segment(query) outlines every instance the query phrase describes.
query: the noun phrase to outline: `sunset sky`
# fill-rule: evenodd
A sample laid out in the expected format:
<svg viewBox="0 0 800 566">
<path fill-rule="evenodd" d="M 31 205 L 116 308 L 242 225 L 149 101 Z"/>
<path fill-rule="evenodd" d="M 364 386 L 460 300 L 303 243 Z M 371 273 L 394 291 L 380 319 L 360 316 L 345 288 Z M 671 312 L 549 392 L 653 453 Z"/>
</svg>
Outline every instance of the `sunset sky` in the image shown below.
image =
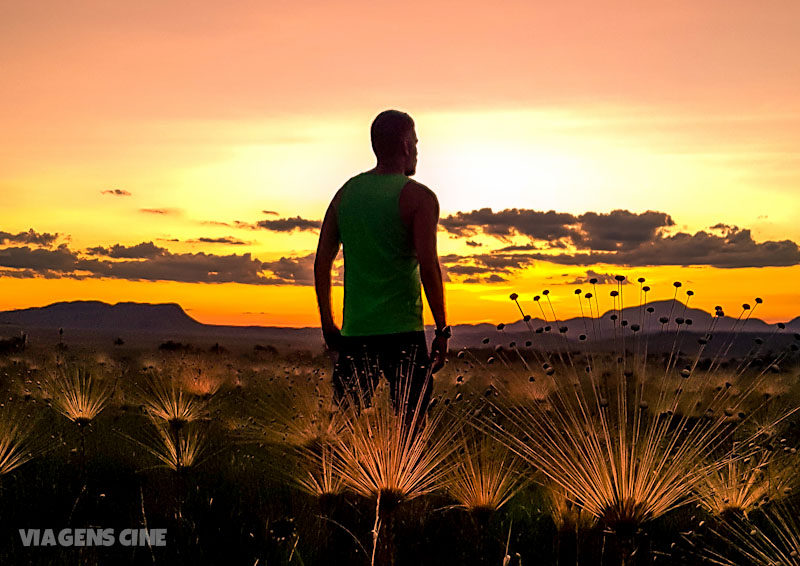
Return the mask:
<svg viewBox="0 0 800 566">
<path fill-rule="evenodd" d="M 373 0 L 221 2 L 4 2 L 0 7 L 0 311 L 66 300 L 177 302 L 202 323 L 304 326 L 318 325 L 312 269 L 319 224 L 332 195 L 351 176 L 375 165 L 369 142 L 369 122 L 384 108 L 399 108 L 415 117 L 419 142 L 417 180 L 435 190 L 441 205 L 439 250 L 445 272 L 449 323 L 507 322 L 517 315 L 507 295 L 516 291 L 525 300 L 547 288 L 563 317 L 577 313 L 576 287 L 588 290 L 587 278 L 646 277 L 655 298 L 672 297 L 674 280 L 695 292 L 691 305 L 711 310 L 717 304 L 736 315 L 740 304 L 762 296 L 757 316 L 773 323 L 800 316 L 800 4 L 796 0 L 649 2 L 427 1 L 387 2 Z M 609 285 L 597 288 L 611 307 Z"/>
</svg>

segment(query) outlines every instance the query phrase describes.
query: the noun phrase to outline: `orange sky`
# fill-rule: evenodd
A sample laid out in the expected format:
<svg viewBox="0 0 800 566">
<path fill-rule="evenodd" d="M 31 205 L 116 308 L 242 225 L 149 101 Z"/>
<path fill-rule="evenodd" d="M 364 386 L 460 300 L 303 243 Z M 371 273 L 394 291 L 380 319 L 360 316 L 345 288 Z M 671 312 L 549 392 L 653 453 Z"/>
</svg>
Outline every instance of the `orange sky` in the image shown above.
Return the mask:
<svg viewBox="0 0 800 566">
<path fill-rule="evenodd" d="M 484 208 L 558 212 L 574 216 L 624 210 L 637 217 L 654 210 L 671 218 L 625 260 L 577 265 L 566 255 L 604 251 L 596 247 L 576 247 L 578 232 L 590 241 L 598 229 L 577 221 L 572 237 L 559 242 L 533 238 L 516 224 L 501 234 L 472 224 L 470 237 L 440 231 L 440 253 L 454 257 L 493 254 L 507 245 L 545 247 L 543 254 L 562 254 L 559 264 L 537 258 L 523 267 L 491 271 L 475 257 L 451 262 L 503 281 L 468 283 L 469 276 L 452 274 L 447 288 L 450 322 L 502 321 L 515 316 L 506 298 L 511 291 L 534 294 L 548 287 L 564 299 L 565 314 L 573 310 L 570 281 L 587 278 L 588 271 L 646 276 L 662 296 L 671 296 L 673 279 L 692 282 L 698 306 L 735 305 L 759 295 L 766 300 L 759 315 L 772 322 L 800 316 L 799 280 L 800 82 L 800 5 L 793 1 L 675 2 L 658 6 L 620 2 L 338 2 L 271 1 L 234 3 L 68 2 L 7 3 L 0 10 L 0 125 L 0 310 L 78 299 L 178 302 L 200 321 L 231 324 L 312 325 L 318 322 L 307 260 L 317 244 L 314 230 L 282 232 L 258 226 L 258 222 L 298 217 L 318 222 L 335 190 L 350 176 L 373 165 L 367 132 L 372 117 L 387 106 L 404 109 L 415 117 L 420 143 L 417 179 L 437 191 L 443 218 Z M 89 249 L 142 244 L 158 246 L 158 269 L 144 265 L 64 271 L 64 253 L 74 260 L 107 261 Z M 676 233 L 692 236 L 717 224 L 736 226 L 701 259 L 691 250 L 665 260 Z M 203 283 L 199 263 L 231 269 L 229 283 Z M 30 230 L 59 236 L 43 247 L 19 235 Z M 611 251 L 626 252 L 632 236 L 625 234 Z M 144 264 L 154 258 L 127 258 Z"/>
</svg>

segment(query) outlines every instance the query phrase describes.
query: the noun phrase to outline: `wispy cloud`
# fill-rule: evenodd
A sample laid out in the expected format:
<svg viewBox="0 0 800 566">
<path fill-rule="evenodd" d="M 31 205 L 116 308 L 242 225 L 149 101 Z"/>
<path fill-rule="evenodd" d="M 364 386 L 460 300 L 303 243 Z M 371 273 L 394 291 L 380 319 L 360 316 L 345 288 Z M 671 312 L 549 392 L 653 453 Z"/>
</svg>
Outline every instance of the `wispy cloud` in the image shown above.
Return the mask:
<svg viewBox="0 0 800 566">
<path fill-rule="evenodd" d="M 212 221 L 206 220 L 208 221 L 200 221 L 201 226 L 202 225 L 214 226 L 223 227 L 231 227 L 235 226 L 232 223 L 220 221 Z"/>
<path fill-rule="evenodd" d="M 131 193 L 129 191 L 121 189 L 107 189 L 109 190 L 105 190 L 101 191 L 101 194 L 107 195 L 118 196 L 131 196 Z"/>
<path fill-rule="evenodd" d="M 590 269 L 586 271 L 585 277 L 577 277 L 571 280 L 562 282 L 561 284 L 568 285 L 582 285 L 593 284 L 602 285 L 611 284 L 616 285 L 620 283 L 624 285 L 630 284 L 630 282 L 627 278 L 620 282 L 615 279 L 615 275 L 610 273 L 600 273 Z"/>
<path fill-rule="evenodd" d="M 272 231 L 281 232 L 304 231 L 318 231 L 321 225 L 321 221 L 305 219 L 297 216 L 293 218 L 281 218 L 273 220 L 263 220 L 256 223 L 256 227 Z"/>
<path fill-rule="evenodd" d="M 176 215 L 180 214 L 180 210 L 173 208 L 142 208 L 138 210 L 142 213 L 157 215 Z"/>
<path fill-rule="evenodd" d="M 218 237 L 214 238 L 210 237 L 201 237 L 194 239 L 187 240 L 188 243 L 202 243 L 213 244 L 236 245 L 247 245 L 248 242 L 235 238 L 231 236 L 225 237 Z"/>
</svg>

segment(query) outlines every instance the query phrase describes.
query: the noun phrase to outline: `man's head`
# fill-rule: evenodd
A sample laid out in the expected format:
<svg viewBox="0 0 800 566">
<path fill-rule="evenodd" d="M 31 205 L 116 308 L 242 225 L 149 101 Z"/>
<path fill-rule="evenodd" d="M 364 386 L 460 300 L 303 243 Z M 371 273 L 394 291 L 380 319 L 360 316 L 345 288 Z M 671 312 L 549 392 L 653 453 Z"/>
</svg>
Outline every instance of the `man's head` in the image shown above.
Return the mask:
<svg viewBox="0 0 800 566">
<path fill-rule="evenodd" d="M 373 149 L 379 164 L 398 163 L 403 166 L 405 175 L 411 176 L 415 173 L 417 161 L 417 140 L 413 120 L 408 114 L 395 110 L 387 110 L 380 113 L 374 120 L 371 127 L 371 140 Z"/>
</svg>

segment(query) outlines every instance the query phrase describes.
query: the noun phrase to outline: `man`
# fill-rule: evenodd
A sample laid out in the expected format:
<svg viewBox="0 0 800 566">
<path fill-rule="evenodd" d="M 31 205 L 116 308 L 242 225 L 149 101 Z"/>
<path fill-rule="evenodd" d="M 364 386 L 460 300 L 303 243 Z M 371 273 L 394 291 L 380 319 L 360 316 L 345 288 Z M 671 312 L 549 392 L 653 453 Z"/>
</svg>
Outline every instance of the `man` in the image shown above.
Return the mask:
<svg viewBox="0 0 800 566">
<path fill-rule="evenodd" d="M 371 125 L 371 143 L 377 159 L 376 167 L 349 180 L 333 197 L 322 224 L 315 261 L 315 284 L 323 334 L 327 347 L 339 354 L 333 371 L 333 384 L 337 402 L 358 391 L 368 395 L 383 372 L 390 384 L 395 405 L 404 404 L 412 411 L 419 405 L 424 412 L 432 391 L 430 375 L 444 366 L 450 329 L 446 322 L 443 284 L 436 243 L 439 206 L 435 193 L 409 177 L 415 174 L 417 161 L 417 139 L 413 121 L 409 115 L 395 110 L 387 110 L 377 116 Z M 331 304 L 331 269 L 341 242 L 344 254 L 344 311 L 341 331 L 335 324 Z M 424 334 L 420 282 L 423 287 L 436 324 L 436 331 L 429 356 Z"/>
</svg>

